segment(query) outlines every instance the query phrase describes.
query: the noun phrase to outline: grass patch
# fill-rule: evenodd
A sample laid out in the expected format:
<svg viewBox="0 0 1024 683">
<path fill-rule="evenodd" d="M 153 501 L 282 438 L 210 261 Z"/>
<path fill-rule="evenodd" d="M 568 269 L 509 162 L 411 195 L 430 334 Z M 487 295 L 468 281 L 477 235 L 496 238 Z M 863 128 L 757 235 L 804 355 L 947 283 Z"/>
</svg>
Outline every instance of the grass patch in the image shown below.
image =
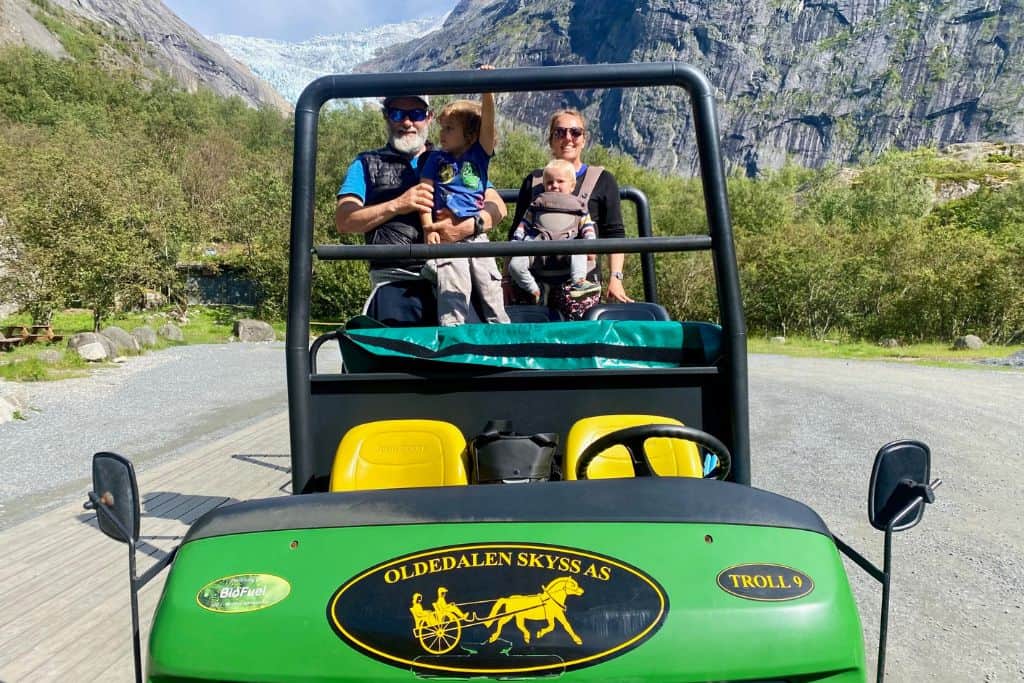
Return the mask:
<svg viewBox="0 0 1024 683">
<path fill-rule="evenodd" d="M 155 331 L 168 322 L 182 329 L 186 344 L 223 343 L 231 339 L 234 320 L 253 316 L 251 307 L 226 306 L 194 306 L 189 308 L 186 316 L 187 322 L 183 322 L 173 315 L 171 309 L 122 313 L 104 322 L 101 329 L 111 326 L 117 326 L 129 332 L 140 326 L 147 326 Z M 54 314 L 52 324 L 55 334 L 64 335 L 65 339 L 76 333 L 92 331 L 92 314 L 88 309 L 69 309 Z M 0 327 L 16 324 L 31 324 L 31 318 L 26 313 L 0 319 Z M 159 340 L 164 347 L 176 344 Z M 283 322 L 274 327 L 283 331 Z"/>
<path fill-rule="evenodd" d="M 1024 345 L 1008 346 L 987 346 L 977 350 L 954 350 L 949 344 L 931 343 L 912 344 L 895 348 L 887 348 L 865 341 L 825 341 L 799 337 L 786 337 L 786 344 L 777 344 L 764 337 L 749 337 L 747 350 L 752 353 L 777 354 L 798 357 L 811 357 L 868 360 L 885 360 L 946 367 L 987 367 L 996 368 L 1000 366 L 979 365 L 978 361 L 991 358 L 1003 358 L 1024 349 Z"/>
<path fill-rule="evenodd" d="M 66 340 L 76 333 L 92 331 L 92 312 L 84 309 L 69 309 L 53 315 L 52 324 L 55 334 L 64 335 L 64 341 L 56 344 L 25 344 L 7 352 L 0 352 L 0 378 L 12 381 L 47 381 L 87 375 L 90 364 L 66 349 Z M 231 340 L 235 319 L 254 317 L 251 308 L 238 306 L 194 306 L 189 308 L 186 322 L 174 317 L 171 310 L 123 313 L 105 322 L 103 327 L 116 326 L 129 332 L 141 326 L 147 326 L 156 331 L 165 324 L 170 323 L 180 327 L 185 338 L 185 342 L 172 342 L 158 336 L 156 347 L 146 350 L 155 350 L 185 344 L 225 343 Z M 8 325 L 31 324 L 30 315 L 20 314 L 0 319 L 0 330 Z M 39 355 L 44 350 L 58 351 L 61 357 L 53 363 L 40 360 Z M 285 322 L 272 323 L 278 339 L 284 339 Z"/>
<path fill-rule="evenodd" d="M 87 364 L 78 355 L 55 346 L 48 347 L 60 351 L 62 358 L 52 363 L 41 360 L 37 356 L 45 346 L 34 344 L 0 355 L 0 379 L 22 382 L 55 380 L 88 375 Z"/>
</svg>

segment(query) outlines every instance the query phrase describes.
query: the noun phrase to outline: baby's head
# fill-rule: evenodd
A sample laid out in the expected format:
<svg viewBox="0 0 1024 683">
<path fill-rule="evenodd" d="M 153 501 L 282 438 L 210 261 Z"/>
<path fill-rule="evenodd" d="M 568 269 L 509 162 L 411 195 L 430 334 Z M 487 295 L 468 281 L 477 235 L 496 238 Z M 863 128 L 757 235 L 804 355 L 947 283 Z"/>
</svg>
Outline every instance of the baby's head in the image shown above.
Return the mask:
<svg viewBox="0 0 1024 683">
<path fill-rule="evenodd" d="M 479 139 L 481 120 L 481 103 L 468 100 L 456 100 L 445 106 L 438 117 L 440 128 L 439 142 L 442 149 L 453 154 L 461 154 Z"/>
<path fill-rule="evenodd" d="M 572 193 L 575 188 L 576 182 L 576 170 L 572 163 L 563 159 L 553 159 L 543 168 L 543 182 L 544 190 L 548 192 L 567 193 Z"/>
</svg>

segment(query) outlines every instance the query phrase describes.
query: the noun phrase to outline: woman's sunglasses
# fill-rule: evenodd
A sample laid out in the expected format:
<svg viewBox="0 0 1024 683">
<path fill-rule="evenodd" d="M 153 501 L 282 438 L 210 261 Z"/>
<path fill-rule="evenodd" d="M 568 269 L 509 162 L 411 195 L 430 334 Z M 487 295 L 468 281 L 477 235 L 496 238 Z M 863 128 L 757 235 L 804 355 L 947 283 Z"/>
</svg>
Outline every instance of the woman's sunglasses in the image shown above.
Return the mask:
<svg viewBox="0 0 1024 683">
<path fill-rule="evenodd" d="M 402 121 L 406 118 L 413 122 L 422 122 L 427 118 L 429 111 L 423 108 L 405 109 L 389 107 L 386 111 L 386 116 L 391 122 L 398 123 Z"/>
<path fill-rule="evenodd" d="M 576 139 L 584 135 L 585 131 L 583 128 L 577 127 L 555 127 L 553 131 L 555 137 L 562 139 L 564 139 L 570 136 L 574 139 Z"/>
</svg>

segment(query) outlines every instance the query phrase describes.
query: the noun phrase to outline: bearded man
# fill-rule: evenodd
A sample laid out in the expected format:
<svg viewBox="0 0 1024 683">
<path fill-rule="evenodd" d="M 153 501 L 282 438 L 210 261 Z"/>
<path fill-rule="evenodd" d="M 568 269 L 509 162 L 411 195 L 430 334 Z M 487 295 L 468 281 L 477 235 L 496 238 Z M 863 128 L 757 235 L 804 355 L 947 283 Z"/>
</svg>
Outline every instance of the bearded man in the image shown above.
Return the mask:
<svg viewBox="0 0 1024 683">
<path fill-rule="evenodd" d="M 359 154 L 349 167 L 337 194 L 335 225 L 340 234 L 363 234 L 367 244 L 408 244 L 425 242 L 419 213 L 432 210 L 434 205 L 432 185 L 421 183 L 419 174 L 432 148 L 426 136 L 433 117 L 427 96 L 398 96 L 383 99 L 383 112 L 389 135 L 386 147 Z M 388 324 L 433 323 L 429 308 L 435 302 L 425 300 L 424 291 L 430 291 L 421 275 L 423 260 L 370 261 L 370 279 L 375 289 L 364 312 Z M 491 229 L 507 214 L 506 206 L 492 186 L 485 191 L 485 205 L 478 218 L 453 221 L 451 214 L 442 213 L 433 222 L 431 229 L 439 234 L 442 242 L 455 242 Z M 384 285 L 407 283 L 385 289 Z"/>
</svg>

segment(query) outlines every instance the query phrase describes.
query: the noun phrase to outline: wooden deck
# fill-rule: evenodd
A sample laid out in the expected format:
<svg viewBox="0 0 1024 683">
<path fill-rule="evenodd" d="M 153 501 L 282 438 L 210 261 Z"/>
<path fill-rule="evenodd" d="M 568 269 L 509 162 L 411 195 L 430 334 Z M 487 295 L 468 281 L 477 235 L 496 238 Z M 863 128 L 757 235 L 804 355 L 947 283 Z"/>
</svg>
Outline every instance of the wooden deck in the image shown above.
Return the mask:
<svg viewBox="0 0 1024 683">
<path fill-rule="evenodd" d="M 79 503 L 53 510 L 0 533 L 0 682 L 101 680 L 112 682 L 133 681 L 128 579 L 127 547 L 105 537 L 97 528 L 94 513 L 85 511 Z M 291 492 L 287 413 L 281 413 L 172 461 L 139 473 L 142 519 L 138 559 L 139 576 L 180 542 L 189 525 L 210 509 L 235 500 L 283 495 Z M 151 617 L 167 574 L 166 569 L 141 590 L 139 598 L 144 661 Z"/>
</svg>

